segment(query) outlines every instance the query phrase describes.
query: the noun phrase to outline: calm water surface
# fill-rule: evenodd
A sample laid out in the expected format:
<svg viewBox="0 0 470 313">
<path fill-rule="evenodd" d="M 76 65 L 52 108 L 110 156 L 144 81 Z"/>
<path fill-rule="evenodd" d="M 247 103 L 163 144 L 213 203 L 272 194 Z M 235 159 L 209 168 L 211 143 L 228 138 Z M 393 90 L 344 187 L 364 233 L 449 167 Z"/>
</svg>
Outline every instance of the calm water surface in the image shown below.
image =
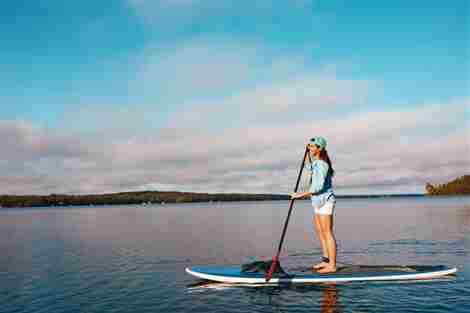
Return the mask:
<svg viewBox="0 0 470 313">
<path fill-rule="evenodd" d="M 0 209 L 0 312 L 299 312 L 470 312 L 470 197 L 451 197 L 447 198 L 397 198 L 352 200 L 340 199 L 336 207 L 335 227 L 339 248 L 339 262 L 351 264 L 441 264 L 457 266 L 459 271 L 455 277 L 423 282 L 386 282 L 290 287 L 236 287 L 219 284 L 204 284 L 186 274 L 184 268 L 191 265 L 222 264 L 238 264 L 274 255 L 288 207 L 288 201 L 152 205 L 146 206 L 63 207 L 35 209 Z M 297 201 L 288 231 L 281 263 L 286 267 L 310 265 L 320 259 L 319 245 L 312 229 L 312 211 L 308 201 Z"/>
</svg>

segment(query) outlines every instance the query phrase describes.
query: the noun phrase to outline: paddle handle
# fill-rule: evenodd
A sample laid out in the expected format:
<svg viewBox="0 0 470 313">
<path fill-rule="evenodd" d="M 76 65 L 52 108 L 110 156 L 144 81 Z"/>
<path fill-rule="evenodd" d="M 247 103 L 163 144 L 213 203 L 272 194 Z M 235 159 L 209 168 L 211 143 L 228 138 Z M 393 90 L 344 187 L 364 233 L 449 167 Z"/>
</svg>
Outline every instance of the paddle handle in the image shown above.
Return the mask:
<svg viewBox="0 0 470 313">
<path fill-rule="evenodd" d="M 288 212 L 287 217 L 284 224 L 280 241 L 278 247 L 276 255 L 273 257 L 271 265 L 268 271 L 265 276 L 266 282 L 269 282 L 274 272 L 277 265 L 284 240 L 286 234 L 287 228 L 290 218 L 292 212 L 293 206 L 295 199 L 291 199 Z M 308 146 L 306 146 L 305 152 L 303 156 L 296 183 L 294 190 L 294 192 L 297 192 L 305 163 L 305 160 L 308 154 Z"/>
</svg>

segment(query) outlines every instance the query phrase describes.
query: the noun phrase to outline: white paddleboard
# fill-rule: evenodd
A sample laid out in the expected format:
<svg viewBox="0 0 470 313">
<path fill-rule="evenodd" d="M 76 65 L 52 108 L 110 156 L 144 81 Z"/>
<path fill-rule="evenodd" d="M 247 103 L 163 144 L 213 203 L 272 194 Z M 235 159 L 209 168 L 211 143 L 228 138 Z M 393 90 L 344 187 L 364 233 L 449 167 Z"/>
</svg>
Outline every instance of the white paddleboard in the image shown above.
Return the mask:
<svg viewBox="0 0 470 313">
<path fill-rule="evenodd" d="M 359 266 L 340 267 L 336 273 L 321 274 L 307 270 L 289 272 L 285 275 L 279 274 L 274 274 L 268 284 L 291 283 L 297 284 L 308 283 L 334 283 L 364 281 L 408 280 L 414 280 L 431 279 L 453 274 L 457 272 L 457 268 L 440 265 L 434 266 L 367 266 Z M 241 272 L 240 266 L 195 266 L 186 268 L 186 272 L 191 275 L 201 279 L 220 282 L 229 283 L 258 284 L 266 284 L 266 280 L 263 273 L 259 273 Z"/>
</svg>

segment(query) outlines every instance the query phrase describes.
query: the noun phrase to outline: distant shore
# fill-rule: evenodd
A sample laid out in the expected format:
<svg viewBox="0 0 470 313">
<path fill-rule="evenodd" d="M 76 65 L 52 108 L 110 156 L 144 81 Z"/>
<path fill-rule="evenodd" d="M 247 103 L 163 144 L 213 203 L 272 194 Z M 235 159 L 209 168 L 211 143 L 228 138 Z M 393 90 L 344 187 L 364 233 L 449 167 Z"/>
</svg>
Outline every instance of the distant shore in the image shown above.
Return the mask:
<svg viewBox="0 0 470 313">
<path fill-rule="evenodd" d="M 0 206 L 5 208 L 10 207 L 38 207 L 61 206 L 78 206 L 101 205 L 134 204 L 142 204 L 144 205 L 153 204 L 204 202 L 249 201 L 266 201 L 289 200 L 289 196 L 285 194 L 265 194 L 219 193 L 198 193 L 167 191 L 142 191 L 140 192 L 129 192 L 89 195 L 70 195 L 62 194 L 40 195 L 0 195 Z M 392 194 L 390 195 L 338 195 L 337 198 L 373 198 L 396 197 L 421 197 L 425 194 Z"/>
<path fill-rule="evenodd" d="M 205 202 L 246 201 L 264 201 L 289 200 L 288 194 L 255 194 L 233 193 L 202 193 L 167 191 L 140 191 L 138 192 L 127 192 L 103 194 L 79 195 L 58 194 L 42 195 L 0 195 L 0 207 L 38 207 L 61 206 L 78 206 L 101 205 L 134 204 L 155 204 L 178 203 Z M 470 175 L 465 175 L 450 182 L 435 186 L 428 183 L 425 187 L 427 194 L 385 194 L 363 195 L 337 195 L 338 198 L 354 199 L 396 197 L 414 197 L 435 196 L 466 195 L 470 195 Z"/>
</svg>

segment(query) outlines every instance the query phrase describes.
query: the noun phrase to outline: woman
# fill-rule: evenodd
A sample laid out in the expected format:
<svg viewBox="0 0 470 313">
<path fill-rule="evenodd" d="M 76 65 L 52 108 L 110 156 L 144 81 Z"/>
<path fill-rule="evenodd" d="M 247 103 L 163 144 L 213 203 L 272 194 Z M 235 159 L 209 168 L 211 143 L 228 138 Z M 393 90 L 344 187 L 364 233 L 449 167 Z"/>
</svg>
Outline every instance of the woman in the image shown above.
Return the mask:
<svg viewBox="0 0 470 313">
<path fill-rule="evenodd" d="M 312 205 L 314 208 L 314 222 L 316 231 L 321 243 L 323 255 L 322 261 L 312 267 L 319 273 L 327 273 L 336 272 L 336 242 L 333 231 L 333 212 L 336 202 L 332 187 L 332 179 L 334 171 L 326 149 L 327 141 L 322 137 L 311 138 L 307 146 L 309 151 L 307 155 L 308 160 L 305 160 L 305 168 L 311 171 L 312 177 L 309 191 L 292 193 L 290 198 L 295 199 L 307 196 L 311 196 Z"/>
</svg>

